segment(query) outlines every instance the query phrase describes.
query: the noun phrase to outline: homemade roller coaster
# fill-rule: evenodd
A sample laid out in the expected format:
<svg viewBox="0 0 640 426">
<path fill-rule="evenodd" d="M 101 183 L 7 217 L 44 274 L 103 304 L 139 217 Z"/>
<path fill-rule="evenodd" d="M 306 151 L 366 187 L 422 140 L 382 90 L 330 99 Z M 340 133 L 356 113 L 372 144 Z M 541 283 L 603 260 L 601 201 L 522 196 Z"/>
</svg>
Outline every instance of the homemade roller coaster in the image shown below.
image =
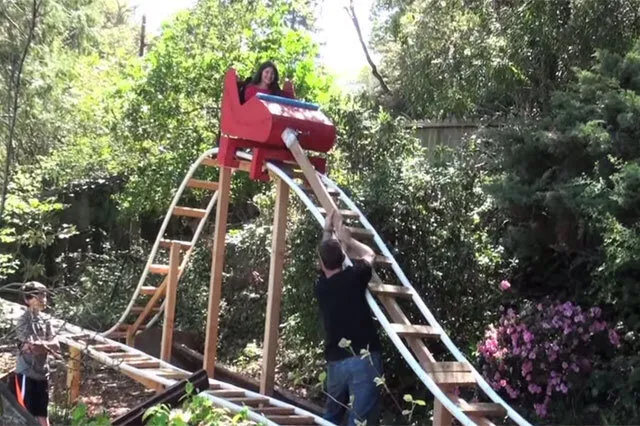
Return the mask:
<svg viewBox="0 0 640 426">
<path fill-rule="evenodd" d="M 384 276 L 395 278 L 383 282 L 375 272 L 366 297 L 373 314 L 416 376 L 434 396 L 433 425 L 450 425 L 454 418 L 462 425 L 489 425 L 506 418 L 519 425 L 530 425 L 502 399 L 473 367 L 443 330 L 404 274 L 376 231 L 357 207 L 338 186 L 325 175 L 325 158 L 304 152 L 326 153 L 334 146 L 336 135 L 334 126 L 314 104 L 260 94 L 245 103 L 241 100 L 236 72 L 232 69 L 226 73 L 222 103 L 220 146 L 204 153 L 192 164 L 170 205 L 139 282 L 126 309 L 116 324 L 100 336 L 90 336 L 84 331 L 69 333 L 61 338 L 72 348 L 72 363 L 83 351 L 97 359 L 118 367 L 125 373 L 149 387 L 160 389 L 190 374 L 170 364 L 177 286 L 210 214 L 216 208 L 204 360 L 204 369 L 213 377 L 217 351 L 219 310 L 224 260 L 226 228 L 232 173 L 247 172 L 252 179 L 275 182 L 276 194 L 260 395 L 211 379 L 212 388 L 206 393 L 216 404 L 234 411 L 249 407 L 251 419 L 271 425 L 330 424 L 317 416 L 269 397 L 273 393 L 282 283 L 288 201 L 292 190 L 322 227 L 327 211 L 337 208 L 348 223 L 353 236 L 369 245 L 376 251 L 375 270 L 387 269 Z M 158 321 L 163 316 L 163 333 L 160 359 L 156 359 L 132 348 L 136 334 Z M 195 220 L 193 237 L 187 242 L 166 237 L 170 219 L 176 215 Z M 206 191 L 210 194 L 203 208 L 182 205 L 187 187 Z M 455 395 L 455 388 L 474 388 L 490 402 L 468 402 Z M 412 323 L 399 304 L 399 300 L 411 301 L 422 315 L 421 324 Z M 218 181 L 199 180 L 193 177 L 199 168 L 219 168 Z M 429 347 L 440 341 L 455 361 L 438 361 Z M 158 285 L 149 285 L 155 279 Z"/>
</svg>

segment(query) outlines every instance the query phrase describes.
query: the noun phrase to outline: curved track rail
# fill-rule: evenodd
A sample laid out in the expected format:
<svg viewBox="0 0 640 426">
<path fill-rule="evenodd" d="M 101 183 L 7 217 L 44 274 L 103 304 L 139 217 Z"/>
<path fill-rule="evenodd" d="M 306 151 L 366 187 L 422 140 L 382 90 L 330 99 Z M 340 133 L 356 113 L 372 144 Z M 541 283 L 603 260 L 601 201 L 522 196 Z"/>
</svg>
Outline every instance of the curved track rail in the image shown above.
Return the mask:
<svg viewBox="0 0 640 426">
<path fill-rule="evenodd" d="M 425 369 L 424 356 L 420 357 L 416 352 L 415 337 L 423 338 L 426 333 L 418 331 L 429 329 L 429 336 L 440 340 L 459 364 L 465 366 L 465 372 L 473 377 L 473 385 L 477 385 L 494 404 L 503 410 L 509 419 L 520 426 L 531 426 L 528 422 L 505 402 L 492 388 L 481 375 L 468 361 L 437 321 L 422 299 L 421 299 L 381 238 L 370 223 L 353 202 L 334 182 L 324 175 L 318 174 L 323 185 L 337 195 L 338 199 L 352 215 L 364 231 L 373 241 L 382 263 L 391 268 L 401 285 L 390 286 L 386 285 L 370 286 L 366 296 L 368 304 L 384 330 L 414 373 L 447 411 L 463 425 L 487 425 L 492 423 L 486 419 L 491 411 L 487 404 L 474 410 L 471 405 L 452 396 L 452 386 L 444 387 L 442 380 L 438 381 L 438 371 Z M 215 166 L 218 149 L 214 148 L 202 154 L 198 160 L 194 162 L 173 199 L 151 253 L 146 267 L 127 309 L 116 325 L 104 333 L 106 335 L 116 330 L 131 311 L 136 299 L 140 294 L 149 270 L 157 253 L 160 242 L 179 200 L 197 168 L 202 165 Z M 273 163 L 266 163 L 267 170 L 284 181 L 294 192 L 320 225 L 324 225 L 324 212 L 309 197 L 309 190 L 296 182 L 289 170 Z M 389 310 L 389 298 L 400 296 L 406 299 L 410 299 L 418 308 L 428 326 L 415 326 L 410 324 L 401 312 L 405 324 L 398 324 L 398 315 L 396 310 L 396 321 L 391 321 L 380 306 L 379 302 Z M 202 231 L 204 224 L 216 201 L 216 193 L 207 204 L 206 214 L 199 224 L 191 244 L 181 265 L 180 272 L 186 267 L 189 255 Z M 237 152 L 238 159 L 247 162 L 253 158 L 249 153 Z M 218 404 L 224 406 L 229 405 L 221 400 L 215 400 Z M 162 311 L 162 307 L 152 320 L 156 321 Z M 441 365 L 457 363 L 438 363 Z"/>
</svg>

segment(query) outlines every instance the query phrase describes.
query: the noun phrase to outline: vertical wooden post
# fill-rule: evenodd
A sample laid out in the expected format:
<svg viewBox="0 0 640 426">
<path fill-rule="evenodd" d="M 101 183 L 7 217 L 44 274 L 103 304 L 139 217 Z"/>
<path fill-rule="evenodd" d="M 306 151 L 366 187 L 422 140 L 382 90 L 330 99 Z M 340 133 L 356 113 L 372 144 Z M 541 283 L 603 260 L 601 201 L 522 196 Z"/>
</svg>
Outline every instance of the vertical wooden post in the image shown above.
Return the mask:
<svg viewBox="0 0 640 426">
<path fill-rule="evenodd" d="M 268 285 L 268 294 L 263 351 L 262 370 L 260 384 L 260 393 L 267 395 L 273 395 L 277 347 L 278 343 L 278 331 L 280 320 L 280 312 L 282 289 L 283 266 L 286 246 L 287 209 L 289 194 L 289 187 L 282 179 L 276 179 L 276 197 L 272 238 L 269 280 Z"/>
<path fill-rule="evenodd" d="M 453 419 L 452 415 L 448 412 L 441 402 L 434 398 L 433 424 L 433 426 L 451 426 Z"/>
<path fill-rule="evenodd" d="M 174 330 L 175 315 L 178 277 L 180 260 L 180 247 L 177 243 L 172 242 L 170 247 L 169 266 L 169 272 L 167 278 L 167 284 L 165 300 L 163 328 L 161 346 L 161 359 L 170 363 L 171 357 L 171 352 Z"/>
<path fill-rule="evenodd" d="M 211 274 L 208 306 L 203 368 L 207 371 L 209 377 L 213 377 L 217 352 L 219 313 L 219 307 L 221 298 L 222 282 L 222 274 L 224 265 L 225 243 L 230 188 L 232 169 L 227 167 L 220 167 L 219 183 L 214 236 L 212 250 L 212 259 Z"/>
<path fill-rule="evenodd" d="M 67 366 L 67 377 L 68 399 L 70 405 L 76 403 L 80 394 L 82 359 L 82 352 L 80 349 L 73 347 L 69 347 L 69 358 Z"/>
</svg>

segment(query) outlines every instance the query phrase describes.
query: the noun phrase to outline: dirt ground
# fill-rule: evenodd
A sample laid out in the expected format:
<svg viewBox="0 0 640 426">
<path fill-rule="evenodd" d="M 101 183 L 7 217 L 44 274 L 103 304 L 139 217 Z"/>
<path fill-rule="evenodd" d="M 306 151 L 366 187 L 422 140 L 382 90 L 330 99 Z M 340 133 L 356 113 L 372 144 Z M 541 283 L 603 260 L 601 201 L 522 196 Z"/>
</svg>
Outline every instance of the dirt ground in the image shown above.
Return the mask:
<svg viewBox="0 0 640 426">
<path fill-rule="evenodd" d="M 87 357 L 84 362 L 79 402 L 86 404 L 88 409 L 89 415 L 94 416 L 106 410 L 112 420 L 124 414 L 134 407 L 148 399 L 154 395 L 154 391 L 148 389 L 112 368 L 106 367 Z M 67 402 L 66 369 L 65 361 L 55 360 L 51 362 L 50 395 L 51 400 L 50 409 L 52 420 L 63 420 L 68 415 L 70 407 Z M 0 347 L 0 375 L 4 375 L 15 367 L 15 355 L 8 346 Z"/>
</svg>

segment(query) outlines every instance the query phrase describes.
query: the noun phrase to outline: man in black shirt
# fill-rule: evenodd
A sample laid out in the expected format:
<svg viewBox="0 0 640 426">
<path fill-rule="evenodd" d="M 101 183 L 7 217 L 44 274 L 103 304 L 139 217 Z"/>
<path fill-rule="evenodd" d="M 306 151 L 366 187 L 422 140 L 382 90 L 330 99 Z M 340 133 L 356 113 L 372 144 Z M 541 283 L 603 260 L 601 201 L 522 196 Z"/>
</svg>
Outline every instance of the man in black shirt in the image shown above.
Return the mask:
<svg viewBox="0 0 640 426">
<path fill-rule="evenodd" d="M 320 261 L 322 270 L 315 287 L 315 291 L 322 317 L 325 333 L 325 357 L 327 361 L 327 399 L 324 418 L 336 424 L 341 423 L 347 405 L 351 406 L 348 425 L 362 424 L 365 420 L 368 426 L 377 423 L 380 394 L 374 378 L 382 376 L 381 346 L 374 321 L 365 297 L 365 293 L 372 276 L 372 266 L 375 254 L 371 248 L 353 239 L 338 214 L 333 211 L 326 217 L 323 238 L 319 248 Z M 342 249 L 342 244 L 355 265 L 344 268 L 345 254 Z M 332 237 L 335 230 L 338 239 Z"/>
</svg>

